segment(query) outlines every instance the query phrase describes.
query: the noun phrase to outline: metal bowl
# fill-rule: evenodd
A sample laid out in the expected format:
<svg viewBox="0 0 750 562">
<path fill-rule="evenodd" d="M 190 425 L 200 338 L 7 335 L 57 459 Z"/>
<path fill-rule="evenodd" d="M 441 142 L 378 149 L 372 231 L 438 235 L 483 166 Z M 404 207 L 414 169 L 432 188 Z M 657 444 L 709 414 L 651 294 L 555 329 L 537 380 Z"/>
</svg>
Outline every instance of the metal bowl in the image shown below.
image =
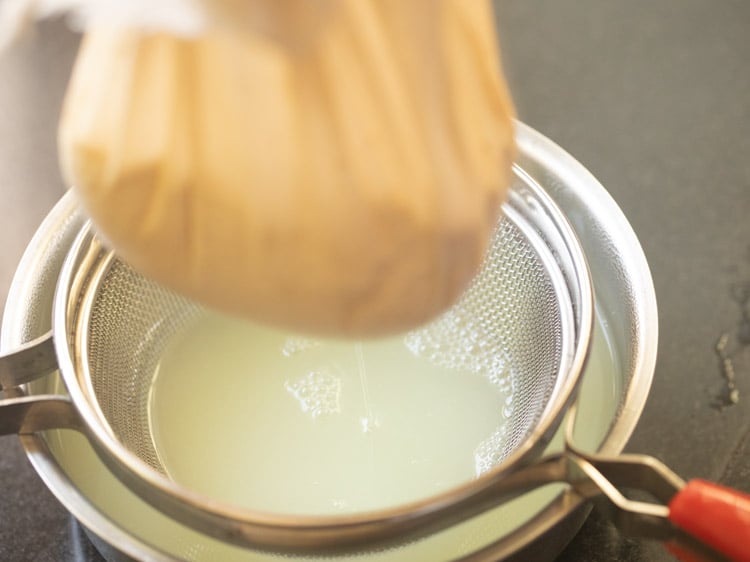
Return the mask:
<svg viewBox="0 0 750 562">
<path fill-rule="evenodd" d="M 536 131 L 518 123 L 517 138 L 519 149 L 517 165 L 551 195 L 577 231 L 588 260 L 596 293 L 597 321 L 612 350 L 613 364 L 611 387 L 617 390 L 617 406 L 606 416 L 596 412 L 595 400 L 586 400 L 588 372 L 584 376 L 579 416 L 592 416 L 600 431 L 579 445 L 608 454 L 620 453 L 633 430 L 644 405 L 654 371 L 657 340 L 657 317 L 654 291 L 648 267 L 637 240 L 625 218 L 600 184 L 574 159 Z M 30 460 L 46 485 L 87 530 L 106 559 L 225 559 L 229 556 L 250 560 L 266 558 L 252 551 L 227 550 L 189 531 L 144 504 L 119 484 L 98 460 L 81 437 L 63 429 L 20 437 Z M 553 559 L 580 527 L 590 508 L 561 485 L 528 493 L 475 520 L 461 524 L 455 534 L 434 539 L 463 544 L 467 554 L 479 550 L 472 560 L 524 559 Z M 58 203 L 32 239 L 14 277 L 3 320 L 1 349 L 10 349 L 49 331 L 53 298 L 59 269 L 84 219 L 71 192 Z M 398 550 L 373 554 L 372 559 L 425 558 L 418 542 Z M 27 392 L 34 394 L 63 391 L 57 374 L 29 385 Z M 110 499 L 116 496 L 129 507 Z M 560 447 L 559 440 L 550 447 Z"/>
</svg>

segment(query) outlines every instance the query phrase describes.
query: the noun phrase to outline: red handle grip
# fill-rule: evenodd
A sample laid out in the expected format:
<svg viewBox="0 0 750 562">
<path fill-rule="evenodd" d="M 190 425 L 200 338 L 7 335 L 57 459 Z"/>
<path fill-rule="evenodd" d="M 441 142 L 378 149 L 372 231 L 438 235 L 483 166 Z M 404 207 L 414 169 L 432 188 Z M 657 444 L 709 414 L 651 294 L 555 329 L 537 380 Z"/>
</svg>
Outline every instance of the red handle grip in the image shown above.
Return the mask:
<svg viewBox="0 0 750 562">
<path fill-rule="evenodd" d="M 735 562 L 750 562 L 750 496 L 725 487 L 701 480 L 691 480 L 669 503 L 669 519 L 673 523 Z M 684 560 L 689 560 L 687 556 L 680 556 Z"/>
</svg>

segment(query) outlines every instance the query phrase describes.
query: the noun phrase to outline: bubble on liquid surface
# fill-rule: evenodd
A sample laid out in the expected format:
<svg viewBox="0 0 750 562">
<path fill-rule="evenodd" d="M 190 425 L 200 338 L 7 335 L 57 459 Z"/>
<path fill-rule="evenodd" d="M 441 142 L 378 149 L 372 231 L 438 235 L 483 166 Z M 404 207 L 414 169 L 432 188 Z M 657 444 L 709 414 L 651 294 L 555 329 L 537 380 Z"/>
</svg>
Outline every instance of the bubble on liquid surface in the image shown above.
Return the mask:
<svg viewBox="0 0 750 562">
<path fill-rule="evenodd" d="M 502 462 L 506 457 L 508 453 L 508 434 L 506 425 L 502 425 L 497 428 L 495 432 L 477 446 L 474 452 L 475 466 L 475 471 L 477 478 Z"/>
<path fill-rule="evenodd" d="M 437 366 L 454 370 L 467 371 L 485 377 L 503 393 L 511 389 L 511 375 L 506 352 L 502 340 L 496 337 L 482 325 L 481 319 L 474 319 L 464 311 L 451 310 L 429 326 L 409 333 L 404 340 L 406 347 L 416 356 L 425 358 Z"/>
<path fill-rule="evenodd" d="M 284 385 L 287 391 L 298 401 L 303 412 L 309 415 L 313 418 L 340 413 L 341 378 L 326 369 L 320 369 L 309 372 L 295 381 L 287 380 Z"/>
</svg>

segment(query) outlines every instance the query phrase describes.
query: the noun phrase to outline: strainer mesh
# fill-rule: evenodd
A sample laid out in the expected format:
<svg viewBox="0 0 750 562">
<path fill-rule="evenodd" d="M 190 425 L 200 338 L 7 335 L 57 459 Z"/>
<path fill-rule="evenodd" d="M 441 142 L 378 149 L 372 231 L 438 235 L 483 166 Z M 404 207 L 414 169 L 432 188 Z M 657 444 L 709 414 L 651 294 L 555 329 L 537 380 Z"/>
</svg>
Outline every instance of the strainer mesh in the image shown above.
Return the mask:
<svg viewBox="0 0 750 562">
<path fill-rule="evenodd" d="M 511 396 L 504 406 L 507 422 L 486 446 L 482 461 L 486 470 L 501 462 L 526 440 L 538 423 L 556 384 L 561 363 L 562 345 L 561 299 L 547 269 L 549 261 L 541 260 L 540 253 L 549 249 L 534 247 L 515 222 L 503 217 L 497 228 L 483 268 L 458 304 L 431 324 L 406 336 L 407 344 L 440 365 L 475 371 L 506 390 Z M 144 278 L 121 262 L 114 260 L 99 284 L 86 330 L 88 334 L 87 360 L 93 389 L 100 409 L 117 438 L 130 450 L 152 467 L 162 471 L 149 428 L 149 394 L 161 355 L 168 343 L 201 309 Z"/>
<path fill-rule="evenodd" d="M 495 233 L 484 264 L 478 275 L 457 304 L 435 322 L 411 335 L 412 341 L 419 342 L 420 350 L 438 364 L 445 367 L 471 371 L 486 377 L 508 397 L 503 407 L 505 422 L 477 452 L 478 467 L 483 473 L 500 463 L 528 438 L 529 434 L 537 425 L 558 378 L 561 358 L 562 334 L 560 300 L 547 270 L 537 251 L 515 224 L 502 218 Z"/>
<path fill-rule="evenodd" d="M 191 303 L 141 276 L 122 262 L 115 260 L 109 268 L 99 287 L 88 324 L 88 365 L 91 375 L 91 381 L 100 410 L 119 441 L 149 465 L 161 471 L 162 467 L 154 446 L 149 425 L 149 397 L 153 379 L 161 356 L 170 339 L 197 314 L 198 308 Z"/>
</svg>

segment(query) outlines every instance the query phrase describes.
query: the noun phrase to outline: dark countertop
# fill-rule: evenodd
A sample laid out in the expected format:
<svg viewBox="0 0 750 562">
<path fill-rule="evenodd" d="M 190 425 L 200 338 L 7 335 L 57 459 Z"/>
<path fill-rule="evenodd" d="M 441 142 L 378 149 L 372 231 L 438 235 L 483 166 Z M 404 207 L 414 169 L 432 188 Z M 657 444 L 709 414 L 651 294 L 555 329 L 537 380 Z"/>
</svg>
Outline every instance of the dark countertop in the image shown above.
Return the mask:
<svg viewBox="0 0 750 562">
<path fill-rule="evenodd" d="M 750 4 L 741 0 L 635 0 L 631 2 L 506 0 L 498 3 L 505 63 L 521 118 L 563 146 L 593 172 L 615 198 L 638 234 L 652 269 L 660 312 L 659 357 L 651 395 L 628 450 L 656 455 L 684 477 L 709 477 L 750 492 L 750 327 L 746 326 L 742 345 L 742 289 L 750 287 Z M 58 24 L 46 24 L 34 40 L 0 59 L 0 233 L 4 244 L 0 260 L 0 295 L 6 294 L 14 268 L 35 228 L 64 190 L 56 168 L 55 127 L 60 101 L 77 41 Z M 0 560 L 89 561 L 102 560 L 30 467 L 15 437 L 0 437 Z M 671 560 L 660 545 L 620 538 L 614 527 L 595 513 L 561 556 L 560 561 L 619 561 L 632 562 Z M 725 388 L 714 347 L 718 337 L 728 332 L 741 396 L 738 406 L 717 408 Z"/>
</svg>

